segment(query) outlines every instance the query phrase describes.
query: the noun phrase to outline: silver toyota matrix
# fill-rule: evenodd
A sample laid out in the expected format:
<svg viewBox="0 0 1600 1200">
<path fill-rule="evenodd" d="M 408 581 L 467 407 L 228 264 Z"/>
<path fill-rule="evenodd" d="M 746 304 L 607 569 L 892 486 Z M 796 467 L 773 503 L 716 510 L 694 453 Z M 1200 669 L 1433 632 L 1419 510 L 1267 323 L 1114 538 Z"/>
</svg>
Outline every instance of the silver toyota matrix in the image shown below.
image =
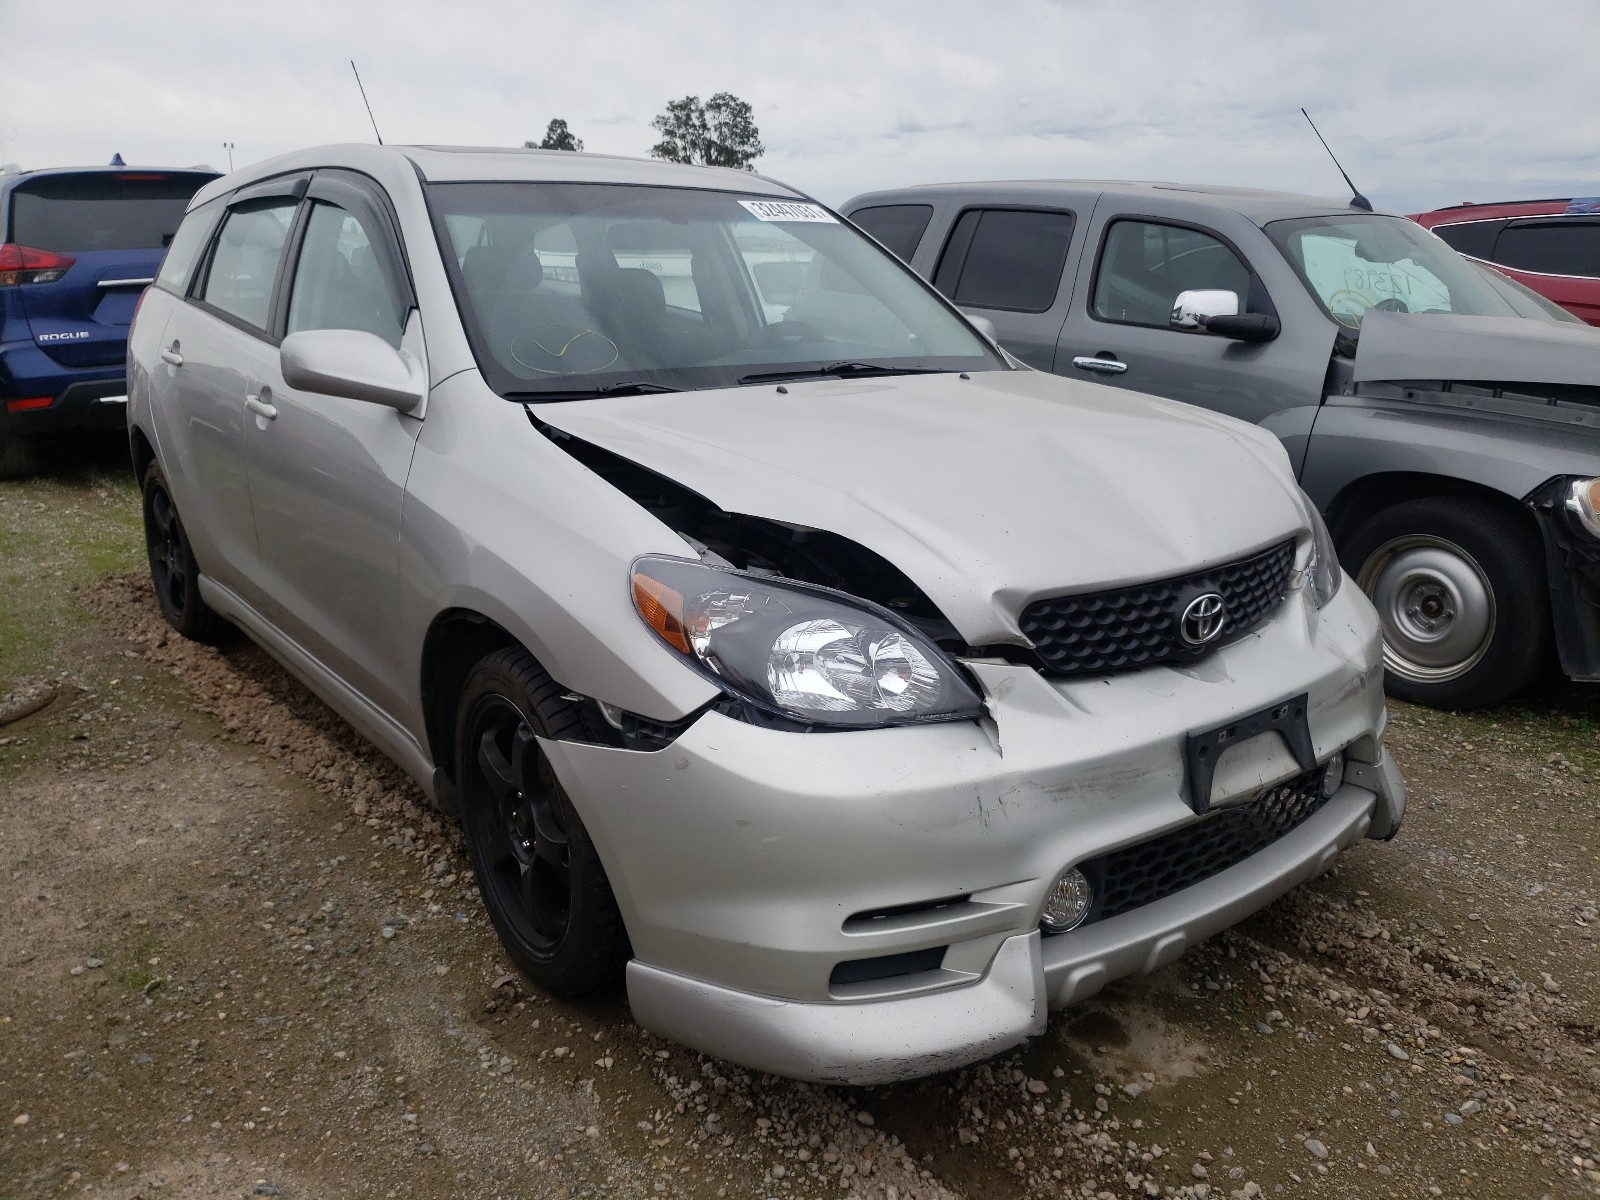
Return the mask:
<svg viewBox="0 0 1600 1200">
<path fill-rule="evenodd" d="M 393 759 L 463 828 L 484 903 L 508 954 L 539 987 L 569 995 L 623 979 L 640 1025 L 748 1067 L 815 1081 L 872 1084 L 959 1067 L 1042 1032 L 1047 1015 L 1130 973 L 1151 971 L 1321 871 L 1359 838 L 1391 838 L 1404 815 L 1404 787 L 1386 750 L 1378 621 L 1360 590 L 1344 582 L 1326 531 L 1271 433 L 1194 407 L 1025 369 L 876 243 L 799 193 L 749 173 L 558 152 L 347 146 L 293 153 L 214 181 L 197 194 L 131 330 L 129 416 L 155 591 L 172 627 L 202 641 L 239 626 Z"/>
</svg>

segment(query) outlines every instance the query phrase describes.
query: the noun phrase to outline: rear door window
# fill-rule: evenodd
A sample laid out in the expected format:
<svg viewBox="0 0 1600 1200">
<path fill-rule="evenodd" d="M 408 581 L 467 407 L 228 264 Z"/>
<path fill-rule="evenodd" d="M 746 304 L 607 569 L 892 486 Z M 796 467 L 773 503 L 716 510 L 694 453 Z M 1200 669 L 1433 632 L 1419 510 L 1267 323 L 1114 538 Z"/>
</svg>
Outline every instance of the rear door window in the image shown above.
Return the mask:
<svg viewBox="0 0 1600 1200">
<path fill-rule="evenodd" d="M 297 205 L 294 199 L 282 197 L 248 203 L 230 210 L 220 231 L 200 300 L 262 332 L 268 327 L 274 283 Z"/>
<path fill-rule="evenodd" d="M 1550 221 L 1509 224 L 1500 234 L 1494 250 L 1494 261 L 1510 268 L 1538 273 L 1596 278 L 1600 276 L 1600 221 L 1566 218 L 1558 218 Z"/>
<path fill-rule="evenodd" d="M 173 240 L 192 195 L 212 177 L 184 172 L 98 172 L 79 175 L 45 176 L 22 183 L 12 193 L 9 221 L 10 242 L 54 252 L 73 253 L 165 248 Z"/>
<path fill-rule="evenodd" d="M 850 215 L 850 219 L 903 261 L 909 263 L 932 217 L 933 209 L 931 205 L 888 205 L 860 209 Z"/>
<path fill-rule="evenodd" d="M 983 209 L 964 212 L 952 232 L 935 273 L 935 286 L 959 306 L 1036 313 L 1047 312 L 1053 305 L 1061 281 L 1073 227 L 1073 214 L 1063 211 Z"/>
<path fill-rule="evenodd" d="M 1239 297 L 1240 311 L 1250 311 L 1251 272 L 1230 248 L 1214 237 L 1194 229 L 1148 221 L 1125 219 L 1112 222 L 1102 244 L 1092 299 L 1092 314 L 1102 320 L 1168 328 L 1177 295 L 1186 290 L 1217 289 L 1232 291 Z"/>
</svg>

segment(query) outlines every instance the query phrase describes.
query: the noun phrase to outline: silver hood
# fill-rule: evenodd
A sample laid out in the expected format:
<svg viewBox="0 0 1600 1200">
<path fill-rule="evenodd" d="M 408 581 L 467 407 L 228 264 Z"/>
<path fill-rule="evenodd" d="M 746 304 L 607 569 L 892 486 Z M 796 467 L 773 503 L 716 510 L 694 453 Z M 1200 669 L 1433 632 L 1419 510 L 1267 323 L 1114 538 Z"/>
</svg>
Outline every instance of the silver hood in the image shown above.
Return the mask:
<svg viewBox="0 0 1600 1200">
<path fill-rule="evenodd" d="M 1401 313 L 1369 309 L 1363 317 L 1354 365 L 1354 382 L 1390 382 L 1420 380 L 1558 384 L 1600 386 L 1600 330 L 1585 325 L 1511 317 L 1482 317 L 1447 314 Z"/>
<path fill-rule="evenodd" d="M 1306 527 L 1290 466 L 1275 438 L 1257 428 L 1183 404 L 1030 371 L 824 381 L 709 391 L 600 399 L 533 406 L 537 419 L 672 479 L 728 511 L 839 533 L 884 556 L 917 583 L 971 645 L 1021 641 L 1016 615 L 1034 599 L 1187 573 L 1264 548 Z"/>
</svg>

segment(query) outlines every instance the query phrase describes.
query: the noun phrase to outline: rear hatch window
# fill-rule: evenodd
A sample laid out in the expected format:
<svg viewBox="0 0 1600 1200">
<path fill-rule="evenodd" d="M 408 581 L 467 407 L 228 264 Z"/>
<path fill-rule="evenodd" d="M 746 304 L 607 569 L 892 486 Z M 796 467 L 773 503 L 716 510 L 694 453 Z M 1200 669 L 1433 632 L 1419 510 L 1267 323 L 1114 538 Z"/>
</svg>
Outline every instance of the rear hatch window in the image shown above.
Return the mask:
<svg viewBox="0 0 1600 1200">
<path fill-rule="evenodd" d="M 194 193 L 210 179 L 210 175 L 186 172 L 100 172 L 77 175 L 50 175 L 20 183 L 12 193 L 8 241 L 25 246 L 65 253 L 105 250 L 162 249 L 170 242 Z"/>
</svg>

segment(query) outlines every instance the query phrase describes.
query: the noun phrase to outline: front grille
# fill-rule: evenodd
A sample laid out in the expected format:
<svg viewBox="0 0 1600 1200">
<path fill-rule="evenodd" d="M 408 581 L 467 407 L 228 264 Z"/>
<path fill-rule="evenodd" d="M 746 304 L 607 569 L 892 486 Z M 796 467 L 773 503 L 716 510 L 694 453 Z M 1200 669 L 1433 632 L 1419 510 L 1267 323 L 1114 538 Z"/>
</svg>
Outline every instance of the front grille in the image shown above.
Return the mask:
<svg viewBox="0 0 1600 1200">
<path fill-rule="evenodd" d="M 1279 785 L 1250 803 L 1217 810 L 1202 820 L 1146 842 L 1120 849 L 1080 865 L 1094 886 L 1098 899 L 1089 921 L 1107 919 L 1159 900 L 1225 871 L 1282 838 L 1322 808 L 1327 801 L 1321 788 L 1326 767 L 1319 767 Z"/>
<path fill-rule="evenodd" d="M 1279 606 L 1285 596 L 1293 564 L 1294 542 L 1290 540 L 1252 557 L 1184 576 L 1105 591 L 1037 601 L 1023 611 L 1019 627 L 1032 643 L 1041 669 L 1054 676 L 1105 674 L 1138 669 L 1160 663 L 1196 661 L 1231 636 L 1248 631 Z M 1212 591 L 1222 596 L 1227 616 L 1219 635 L 1204 645 L 1192 645 L 1180 635 L 1180 619 L 1189 602 Z"/>
</svg>

